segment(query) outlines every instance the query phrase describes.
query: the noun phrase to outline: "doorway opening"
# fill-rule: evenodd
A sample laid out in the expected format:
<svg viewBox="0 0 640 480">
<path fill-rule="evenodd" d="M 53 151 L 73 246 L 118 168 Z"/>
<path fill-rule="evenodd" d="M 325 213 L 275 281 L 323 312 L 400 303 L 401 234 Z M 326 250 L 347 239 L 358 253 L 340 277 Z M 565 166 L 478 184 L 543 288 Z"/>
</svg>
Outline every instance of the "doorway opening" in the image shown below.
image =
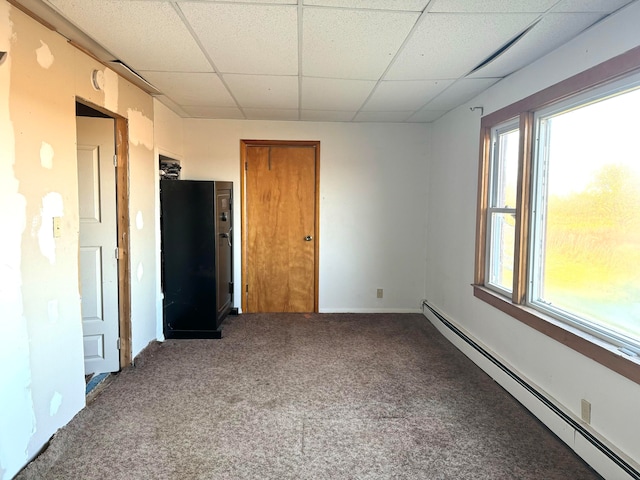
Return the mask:
<svg viewBox="0 0 640 480">
<path fill-rule="evenodd" d="M 86 376 L 117 371 L 130 364 L 132 359 L 131 344 L 129 233 L 128 137 L 127 120 L 80 98 L 76 100 L 78 196 L 80 231 L 79 246 L 79 278 L 81 289 L 84 351 Z"/>
</svg>

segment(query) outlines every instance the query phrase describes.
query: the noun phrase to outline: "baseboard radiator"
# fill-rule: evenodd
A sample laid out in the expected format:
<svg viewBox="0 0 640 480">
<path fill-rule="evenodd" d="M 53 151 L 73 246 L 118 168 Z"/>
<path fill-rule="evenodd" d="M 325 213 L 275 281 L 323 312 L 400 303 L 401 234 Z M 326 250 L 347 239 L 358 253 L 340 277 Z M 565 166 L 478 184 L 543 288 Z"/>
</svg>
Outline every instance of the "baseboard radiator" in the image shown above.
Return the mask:
<svg viewBox="0 0 640 480">
<path fill-rule="evenodd" d="M 425 300 L 422 303 L 424 312 L 425 307 L 447 328 L 522 387 L 583 437 L 598 450 L 607 457 L 634 480 L 640 480 L 640 471 L 637 470 L 581 425 L 563 411 L 549 399 L 480 345 L 444 317 L 437 311 Z"/>
</svg>

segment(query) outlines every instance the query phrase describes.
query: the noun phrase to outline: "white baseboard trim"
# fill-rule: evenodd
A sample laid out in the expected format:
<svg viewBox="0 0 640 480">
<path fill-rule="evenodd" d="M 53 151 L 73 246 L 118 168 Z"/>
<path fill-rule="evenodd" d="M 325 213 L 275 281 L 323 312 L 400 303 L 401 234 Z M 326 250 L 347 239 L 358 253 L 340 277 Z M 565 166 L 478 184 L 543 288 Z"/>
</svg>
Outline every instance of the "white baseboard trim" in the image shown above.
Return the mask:
<svg viewBox="0 0 640 480">
<path fill-rule="evenodd" d="M 423 304 L 423 314 L 445 337 L 516 399 L 574 451 L 596 471 L 606 479 L 627 480 L 625 479 L 640 480 L 640 466 L 561 405 L 558 401 L 528 379 L 454 321 L 445 316 L 426 301 Z"/>
<path fill-rule="evenodd" d="M 422 313 L 421 309 L 388 308 L 355 308 L 345 307 L 343 308 L 320 308 L 318 313 Z"/>
</svg>

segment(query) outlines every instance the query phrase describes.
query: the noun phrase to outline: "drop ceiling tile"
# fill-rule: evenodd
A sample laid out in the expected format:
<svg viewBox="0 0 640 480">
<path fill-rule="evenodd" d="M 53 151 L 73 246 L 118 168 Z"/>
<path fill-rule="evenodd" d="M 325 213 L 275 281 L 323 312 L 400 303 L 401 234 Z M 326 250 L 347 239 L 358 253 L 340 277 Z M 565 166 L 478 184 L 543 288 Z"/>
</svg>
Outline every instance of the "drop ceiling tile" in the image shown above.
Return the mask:
<svg viewBox="0 0 640 480">
<path fill-rule="evenodd" d="M 301 120 L 306 121 L 313 121 L 340 122 L 350 122 L 355 115 L 356 111 L 349 112 L 345 111 L 314 110 L 313 110 L 301 110 Z"/>
<path fill-rule="evenodd" d="M 633 0 L 563 0 L 552 10 L 555 12 L 599 12 L 610 13 L 615 11 L 625 5 L 629 4 Z"/>
<path fill-rule="evenodd" d="M 542 56 L 565 43 L 602 18 L 603 13 L 570 13 L 560 14 L 552 13 L 546 15 L 524 36 L 508 49 L 490 63 L 473 73 L 469 77 L 504 77 L 531 63 Z"/>
<path fill-rule="evenodd" d="M 523 13 L 517 14 L 436 14 L 429 13 L 418 27 L 385 77 L 386 80 L 404 80 L 450 78 L 457 78 L 466 74 L 517 35 L 523 31 L 537 18 L 538 14 Z"/>
<path fill-rule="evenodd" d="M 193 73 L 171 72 L 139 71 L 140 75 L 179 105 L 184 106 L 190 105 L 191 106 L 196 105 L 226 107 L 236 107 L 235 102 L 216 73 Z"/>
<path fill-rule="evenodd" d="M 225 0 L 226 3 L 252 3 L 257 4 L 255 3 L 266 4 L 288 4 L 297 5 L 297 0 Z M 208 0 L 211 1 L 216 1 L 214 0 Z"/>
<path fill-rule="evenodd" d="M 297 121 L 299 118 L 299 114 L 297 109 L 265 109 L 245 108 L 244 111 L 247 119 L 254 120 L 272 120 L 293 121 Z"/>
<path fill-rule="evenodd" d="M 449 86 L 454 80 L 413 80 L 409 81 L 384 81 L 380 83 L 373 94 L 362 109 L 364 111 L 414 111 L 419 109 Z"/>
<path fill-rule="evenodd" d="M 298 45 L 297 6 L 249 5 L 245 4 L 178 2 L 179 6 L 219 72 L 226 73 L 285 75 L 296 75 L 298 71 Z"/>
<path fill-rule="evenodd" d="M 434 0 L 429 12 L 435 12 L 459 13 L 543 13 L 556 4 L 558 0 L 484 0 L 480 1 L 476 0 Z"/>
<path fill-rule="evenodd" d="M 390 111 L 388 112 L 359 112 L 355 117 L 354 121 L 359 122 L 388 122 L 392 123 L 399 122 L 403 122 L 413 115 L 414 111 Z"/>
<path fill-rule="evenodd" d="M 166 106 L 175 113 L 181 117 L 187 117 L 188 115 L 184 109 L 178 105 L 172 100 L 164 95 L 156 95 L 153 97 Z"/>
<path fill-rule="evenodd" d="M 429 2 L 428 0 L 395 0 L 391 2 L 388 0 L 304 0 L 304 5 L 309 5 L 335 7 L 354 9 L 374 9 L 421 12 Z"/>
<path fill-rule="evenodd" d="M 442 116 L 448 111 L 444 110 L 429 110 L 423 109 L 416 113 L 407 120 L 407 122 L 416 123 L 427 123 L 432 122 L 438 119 Z"/>
<path fill-rule="evenodd" d="M 410 31 L 418 17 L 418 13 L 387 12 L 368 10 L 352 10 L 317 8 L 305 8 L 303 20 L 303 37 L 302 42 L 303 60 L 302 67 L 304 76 L 316 77 L 373 80 L 377 80 L 385 70 Z"/>
<path fill-rule="evenodd" d="M 426 109 L 433 110 L 450 110 L 470 100 L 500 80 L 497 78 L 483 78 L 481 79 L 462 79 L 458 80 L 446 90 L 425 106 Z"/>
<path fill-rule="evenodd" d="M 360 80 L 330 79 L 324 78 L 303 77 L 302 82 L 301 108 L 309 110 L 324 110 L 347 111 L 353 112 L 358 111 L 373 89 L 376 85 L 376 81 Z"/>
<path fill-rule="evenodd" d="M 64 16 L 134 70 L 165 70 L 189 72 L 212 72 L 213 69 L 176 12 L 169 3 L 160 1 L 126 2 L 111 0 L 49 0 L 49 2 Z"/>
<path fill-rule="evenodd" d="M 189 118 L 195 118 L 225 119 L 243 119 L 245 118 L 241 111 L 237 108 L 229 107 L 218 107 L 196 106 L 185 106 L 183 109 Z"/>
<path fill-rule="evenodd" d="M 235 74 L 224 75 L 224 79 L 232 93 L 242 108 L 289 109 L 298 109 L 298 78 L 294 76 L 237 75 Z"/>
</svg>

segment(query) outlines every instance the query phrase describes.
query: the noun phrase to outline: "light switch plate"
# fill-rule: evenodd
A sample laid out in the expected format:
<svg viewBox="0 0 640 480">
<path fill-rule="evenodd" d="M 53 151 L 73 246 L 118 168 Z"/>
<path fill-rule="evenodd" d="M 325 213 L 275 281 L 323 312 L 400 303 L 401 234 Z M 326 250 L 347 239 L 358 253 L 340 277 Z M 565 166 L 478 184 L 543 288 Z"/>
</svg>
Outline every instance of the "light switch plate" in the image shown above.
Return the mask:
<svg viewBox="0 0 640 480">
<path fill-rule="evenodd" d="M 60 238 L 61 236 L 61 221 L 61 217 L 53 217 L 53 237 L 56 238 Z"/>
</svg>

